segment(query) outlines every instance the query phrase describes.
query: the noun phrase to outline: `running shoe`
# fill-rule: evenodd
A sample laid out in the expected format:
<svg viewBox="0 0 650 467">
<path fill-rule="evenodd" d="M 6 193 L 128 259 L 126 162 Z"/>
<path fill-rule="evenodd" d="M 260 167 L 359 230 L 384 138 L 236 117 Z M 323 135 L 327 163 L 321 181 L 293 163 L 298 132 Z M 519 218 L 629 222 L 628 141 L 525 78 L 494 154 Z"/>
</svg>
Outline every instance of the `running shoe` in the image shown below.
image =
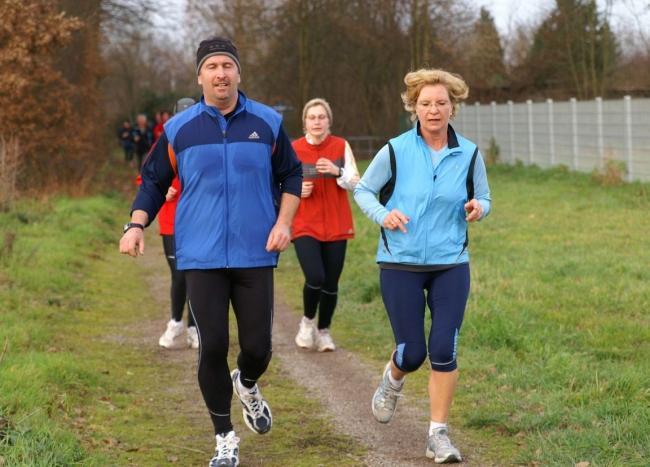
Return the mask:
<svg viewBox="0 0 650 467">
<path fill-rule="evenodd" d="M 240 370 L 236 369 L 231 372 L 234 392 L 239 398 L 243 407 L 243 417 L 245 422 L 249 429 L 259 434 L 264 434 L 271 430 L 272 424 L 272 416 L 270 408 L 266 400 L 263 399 L 257 383 L 253 388 L 249 389 L 242 386 L 240 380 Z"/>
<path fill-rule="evenodd" d="M 197 329 L 195 326 L 191 326 L 187 328 L 187 345 L 193 349 L 198 349 L 199 347 L 199 339 Z"/>
<path fill-rule="evenodd" d="M 426 457 L 434 459 L 434 462 L 439 464 L 448 463 L 461 462 L 462 458 L 458 449 L 454 447 L 449 438 L 448 433 L 448 428 L 444 427 L 434 430 L 433 432 L 428 438 L 426 452 Z"/>
<path fill-rule="evenodd" d="M 315 344 L 315 332 L 316 334 L 315 319 L 309 319 L 303 315 L 299 325 L 299 330 L 295 338 L 296 345 L 302 348 L 308 349 L 312 349 Z"/>
<path fill-rule="evenodd" d="M 386 366 L 380 383 L 374 394 L 372 401 L 372 412 L 377 421 L 381 423 L 388 423 L 392 418 L 395 412 L 398 399 L 401 395 L 403 385 L 398 388 L 394 387 L 390 382 L 389 378 L 390 366 L 390 361 Z"/>
<path fill-rule="evenodd" d="M 171 349 L 183 348 L 187 347 L 187 342 L 183 335 L 185 328 L 184 322 L 171 319 L 167 324 L 166 330 L 159 339 L 159 345 L 164 348 Z"/>
<path fill-rule="evenodd" d="M 330 334 L 329 329 L 325 328 L 326 329 L 321 329 L 316 332 L 316 347 L 319 352 L 323 352 L 334 351 L 336 347 Z"/>
<path fill-rule="evenodd" d="M 236 467 L 239 463 L 239 443 L 240 439 L 236 436 L 234 431 L 232 430 L 225 435 L 216 435 L 216 444 L 215 453 L 209 464 L 209 467 Z"/>
</svg>

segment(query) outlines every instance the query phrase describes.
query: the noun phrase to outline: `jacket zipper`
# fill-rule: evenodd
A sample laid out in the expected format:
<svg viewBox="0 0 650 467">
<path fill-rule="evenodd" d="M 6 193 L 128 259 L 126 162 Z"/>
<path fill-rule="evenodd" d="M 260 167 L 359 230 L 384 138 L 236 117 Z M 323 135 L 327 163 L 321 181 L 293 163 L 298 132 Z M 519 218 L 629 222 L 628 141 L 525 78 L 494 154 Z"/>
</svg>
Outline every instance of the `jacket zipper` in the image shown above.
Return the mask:
<svg viewBox="0 0 650 467">
<path fill-rule="evenodd" d="M 224 169 L 225 185 L 224 190 L 226 198 L 225 215 L 225 224 L 226 228 L 224 229 L 225 233 L 225 253 L 226 263 L 225 267 L 229 269 L 229 255 L 228 234 L 229 216 L 228 175 L 228 171 L 227 167 L 228 163 L 227 154 L 227 140 L 226 136 L 228 121 L 226 121 L 225 126 L 222 131 L 223 138 L 224 158 Z"/>
</svg>

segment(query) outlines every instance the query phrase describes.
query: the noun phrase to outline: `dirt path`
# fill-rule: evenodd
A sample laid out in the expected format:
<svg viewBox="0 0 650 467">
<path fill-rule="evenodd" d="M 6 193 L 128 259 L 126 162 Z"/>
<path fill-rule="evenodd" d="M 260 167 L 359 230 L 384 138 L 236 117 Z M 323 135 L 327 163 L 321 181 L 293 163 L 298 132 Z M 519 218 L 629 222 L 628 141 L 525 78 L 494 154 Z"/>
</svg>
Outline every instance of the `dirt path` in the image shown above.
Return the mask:
<svg viewBox="0 0 650 467">
<path fill-rule="evenodd" d="M 299 317 L 276 297 L 274 329 L 274 357 L 279 359 L 282 367 L 295 381 L 299 381 L 327 409 L 329 416 L 340 430 L 370 448 L 364 463 L 370 466 L 430 466 L 435 464 L 424 456 L 426 444 L 426 431 L 428 427 L 428 400 L 423 392 L 423 398 L 417 401 L 405 396 L 399 401 L 395 418 L 388 424 L 379 424 L 374 418 L 371 411 L 371 398 L 379 382 L 382 368 L 371 368 L 352 353 L 340 348 L 336 352 L 324 353 L 303 350 L 296 347 L 293 341 Z M 455 433 L 454 438 L 461 447 L 466 443 Z"/>
<path fill-rule="evenodd" d="M 424 457 L 428 412 L 425 393 L 420 401 L 403 397 L 398 406 L 396 417 L 387 425 L 378 424 L 372 416 L 370 405 L 372 395 L 379 381 L 381 368 L 371 368 L 353 354 L 342 349 L 329 353 L 308 352 L 297 348 L 293 341 L 299 317 L 276 297 L 273 344 L 275 362 L 288 376 L 308 390 L 309 394 L 320 402 L 327 411 L 326 416 L 331 419 L 340 432 L 355 439 L 368 448 L 369 453 L 363 463 L 370 466 L 407 466 L 434 465 Z M 205 426 L 206 431 L 211 430 L 196 379 L 196 353 L 189 351 L 160 351 L 155 355 L 166 364 L 182 367 L 181 377 L 164 390 L 183 395 L 177 410 L 192 421 L 193 426 Z M 137 261 L 143 268 L 152 295 L 159 302 L 161 310 L 168 309 L 169 276 L 159 239 L 148 234 L 147 253 Z M 160 319 L 142 323 L 141 334 L 144 343 L 156 342 L 165 325 L 166 319 L 161 313 Z M 468 459 L 468 464 L 478 465 L 477 452 L 473 450 L 474 455 Z M 454 438 L 462 448 L 468 444 L 455 432 Z"/>
</svg>

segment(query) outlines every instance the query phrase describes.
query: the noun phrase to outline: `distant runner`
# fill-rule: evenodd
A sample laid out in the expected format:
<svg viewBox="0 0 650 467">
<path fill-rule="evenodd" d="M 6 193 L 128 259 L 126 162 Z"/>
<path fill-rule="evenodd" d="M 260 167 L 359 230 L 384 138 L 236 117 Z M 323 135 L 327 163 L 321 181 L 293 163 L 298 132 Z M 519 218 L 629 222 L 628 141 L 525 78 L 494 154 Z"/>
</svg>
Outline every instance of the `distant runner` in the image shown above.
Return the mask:
<svg viewBox="0 0 650 467">
<path fill-rule="evenodd" d="M 184 271 L 179 271 L 176 266 L 176 258 L 174 232 L 174 224 L 176 209 L 181 193 L 181 188 L 178 176 L 175 176 L 166 194 L 165 201 L 158 214 L 158 219 L 160 234 L 162 238 L 164 251 L 171 273 L 171 318 L 168 322 L 165 330 L 159 339 L 159 346 L 170 349 L 189 348 L 199 349 L 199 341 L 197 329 L 192 315 L 188 309 L 187 326 L 187 333 L 185 333 L 185 326 L 182 321 L 183 313 L 187 299 L 187 291 Z M 196 104 L 193 98 L 182 98 L 177 101 L 174 110 L 174 115 Z M 165 116 L 166 112 L 161 113 L 162 122 L 166 122 L 169 118 Z M 158 136 L 165 130 L 161 124 Z"/>
<path fill-rule="evenodd" d="M 293 147 L 303 165 L 302 201 L 293 223 L 292 239 L 305 279 L 303 290 L 304 315 L 301 319 L 295 341 L 299 347 L 316 350 L 322 352 L 336 350 L 329 330 L 338 298 L 338 283 L 344 264 L 347 240 L 353 238 L 354 230 L 347 190 L 353 190 L 360 178 L 350 144 L 342 138 L 329 134 L 333 119 L 330 105 L 323 99 L 315 98 L 305 104 L 302 117 L 305 136 L 293 142 Z"/>
</svg>

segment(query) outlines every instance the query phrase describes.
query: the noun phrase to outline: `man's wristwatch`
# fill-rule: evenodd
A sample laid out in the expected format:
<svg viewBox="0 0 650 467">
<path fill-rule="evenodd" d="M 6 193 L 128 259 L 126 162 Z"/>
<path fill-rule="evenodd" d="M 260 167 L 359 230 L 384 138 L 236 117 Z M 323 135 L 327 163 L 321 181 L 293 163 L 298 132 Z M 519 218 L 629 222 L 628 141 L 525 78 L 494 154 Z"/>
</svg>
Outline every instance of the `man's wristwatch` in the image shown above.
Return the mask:
<svg viewBox="0 0 650 467">
<path fill-rule="evenodd" d="M 130 222 L 126 224 L 125 224 L 123 228 L 123 233 L 125 233 L 132 228 L 138 228 L 144 231 L 145 226 L 139 223 Z"/>
</svg>

